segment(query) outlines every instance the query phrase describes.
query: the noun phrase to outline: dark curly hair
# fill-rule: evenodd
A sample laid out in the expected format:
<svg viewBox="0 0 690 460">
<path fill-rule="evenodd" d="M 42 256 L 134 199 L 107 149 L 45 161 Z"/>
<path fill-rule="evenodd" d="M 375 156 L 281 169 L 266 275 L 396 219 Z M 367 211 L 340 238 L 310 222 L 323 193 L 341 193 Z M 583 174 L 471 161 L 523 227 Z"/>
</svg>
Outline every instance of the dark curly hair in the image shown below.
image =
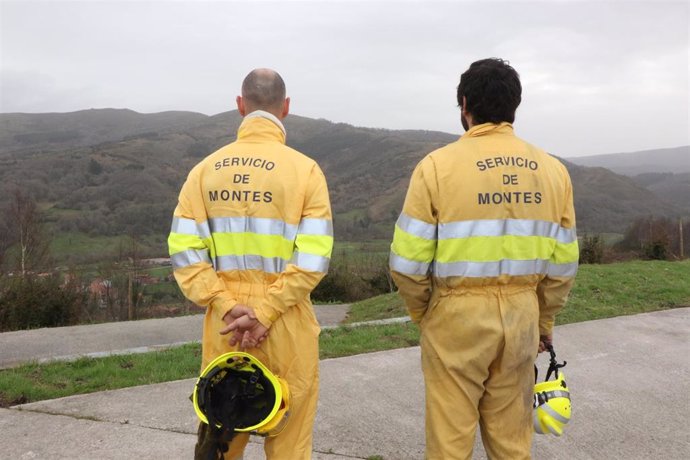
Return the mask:
<svg viewBox="0 0 690 460">
<path fill-rule="evenodd" d="M 457 97 L 458 103 L 462 108 L 463 96 L 465 97 L 467 106 L 465 110 L 471 114 L 475 124 L 508 122 L 513 124 L 515 117 L 515 112 L 521 101 L 521 85 L 518 74 L 508 62 L 497 58 L 490 58 L 477 61 L 471 64 L 468 70 L 461 75 L 460 82 L 457 88 Z"/>
</svg>

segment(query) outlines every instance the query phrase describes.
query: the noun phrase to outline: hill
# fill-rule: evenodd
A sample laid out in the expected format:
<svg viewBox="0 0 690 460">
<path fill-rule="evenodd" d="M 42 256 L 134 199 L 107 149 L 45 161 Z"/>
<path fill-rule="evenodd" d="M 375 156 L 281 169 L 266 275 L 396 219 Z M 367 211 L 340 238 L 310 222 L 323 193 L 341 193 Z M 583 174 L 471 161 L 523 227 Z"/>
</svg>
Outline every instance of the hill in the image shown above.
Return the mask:
<svg viewBox="0 0 690 460">
<path fill-rule="evenodd" d="M 627 153 L 619 153 L 600 155 L 567 158 L 568 161 L 581 166 L 600 167 L 606 168 L 616 173 L 630 176 L 634 176 L 645 173 L 690 173 L 690 146 L 681 146 L 681 147 L 640 151 Z"/>
<path fill-rule="evenodd" d="M 206 119 L 206 115 L 196 113 L 174 111 L 151 114 L 143 114 L 125 109 L 91 109 L 68 113 L 54 113 L 36 114 L 16 113 L 0 114 L 0 157 L 10 152 L 22 152 L 53 151 L 126 139 L 133 136 L 152 135 L 158 131 L 178 129 Z"/>
<path fill-rule="evenodd" d="M 209 153 L 233 140 L 241 119 L 236 110 L 211 116 L 186 112 L 170 112 L 146 115 L 127 110 L 78 111 L 70 114 L 1 114 L 0 122 L 0 194 L 19 187 L 31 193 L 47 213 L 57 232 L 79 232 L 94 235 L 155 235 L 162 249 L 180 187 L 192 166 Z M 457 136 L 440 132 L 373 129 L 291 115 L 286 119 L 287 143 L 318 161 L 327 176 L 335 216 L 334 223 L 337 238 L 341 240 L 362 240 L 376 238 L 390 238 L 395 220 L 401 208 L 410 174 L 417 162 L 432 150 L 455 140 Z M 565 161 L 573 179 L 579 230 L 593 232 L 622 232 L 636 217 L 648 215 L 674 216 L 682 212 L 678 204 L 662 200 L 642 183 L 602 168 L 589 168 Z M 29 146 L 22 136 L 41 132 L 56 134 L 55 142 L 46 137 Z M 80 135 L 71 139 L 60 134 L 63 124 L 65 132 L 75 131 Z M 663 189 L 663 181 L 653 181 L 656 189 Z"/>
</svg>

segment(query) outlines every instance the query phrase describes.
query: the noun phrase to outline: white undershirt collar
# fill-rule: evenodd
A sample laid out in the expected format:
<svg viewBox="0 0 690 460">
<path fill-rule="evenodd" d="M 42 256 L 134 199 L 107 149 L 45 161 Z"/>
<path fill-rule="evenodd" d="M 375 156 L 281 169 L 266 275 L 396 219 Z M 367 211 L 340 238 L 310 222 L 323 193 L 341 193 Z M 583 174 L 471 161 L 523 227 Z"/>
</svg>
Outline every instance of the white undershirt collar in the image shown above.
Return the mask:
<svg viewBox="0 0 690 460">
<path fill-rule="evenodd" d="M 254 118 L 264 118 L 268 119 L 277 125 L 281 130 L 286 137 L 286 131 L 282 123 L 279 118 L 272 114 L 266 111 L 262 110 L 255 110 L 245 116 L 245 119 Z"/>
</svg>

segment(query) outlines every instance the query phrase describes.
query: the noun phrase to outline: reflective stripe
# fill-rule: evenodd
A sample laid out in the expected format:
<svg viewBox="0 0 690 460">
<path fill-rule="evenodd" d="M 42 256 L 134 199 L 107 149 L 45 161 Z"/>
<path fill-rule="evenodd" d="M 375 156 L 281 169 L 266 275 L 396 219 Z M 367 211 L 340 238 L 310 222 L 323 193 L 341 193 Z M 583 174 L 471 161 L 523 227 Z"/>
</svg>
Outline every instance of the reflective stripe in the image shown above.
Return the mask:
<svg viewBox="0 0 690 460">
<path fill-rule="evenodd" d="M 433 260 L 436 249 L 436 240 L 430 240 L 422 238 L 406 232 L 396 225 L 394 232 L 393 242 L 391 246 L 391 251 L 405 258 L 413 261 L 429 263 Z"/>
<path fill-rule="evenodd" d="M 269 235 L 253 233 L 214 233 L 212 237 L 214 250 L 211 257 L 226 256 L 258 255 L 262 257 L 269 258 L 277 257 L 288 260 L 293 256 L 294 243 L 285 239 L 279 235 Z"/>
<path fill-rule="evenodd" d="M 569 422 L 569 418 L 567 418 L 563 416 L 557 412 L 547 404 L 542 405 L 537 408 L 543 410 L 549 415 L 558 421 L 564 424 L 566 424 Z"/>
<path fill-rule="evenodd" d="M 545 396 L 547 401 L 550 399 L 560 397 L 570 399 L 570 393 L 567 391 L 559 390 L 555 390 L 553 391 L 541 392 L 540 394 L 546 395 Z"/>
<path fill-rule="evenodd" d="M 277 219 L 237 216 L 239 217 L 233 217 L 211 218 L 209 221 L 211 233 L 254 233 L 264 235 L 279 235 L 289 241 L 293 241 L 297 233 L 297 225 L 289 224 L 281 220 Z"/>
<path fill-rule="evenodd" d="M 440 262 L 445 263 L 460 261 L 487 262 L 498 261 L 505 259 L 520 261 L 524 260 L 541 259 L 549 260 L 553 253 L 556 245 L 554 240 L 542 237 L 505 235 L 497 237 L 476 237 L 439 240 L 435 258 Z"/>
<path fill-rule="evenodd" d="M 284 271 L 290 259 L 294 259 L 296 265 L 307 270 L 323 272 L 327 271 L 333 244 L 331 219 L 304 218 L 299 225 L 293 225 L 277 219 L 240 216 L 213 218 L 200 224 L 191 219 L 177 217 L 173 219 L 172 229 L 169 239 L 169 246 L 174 267 L 179 268 L 201 261 L 212 262 L 217 271 L 242 270 L 260 270 L 270 273 L 278 273 Z"/>
<path fill-rule="evenodd" d="M 551 257 L 552 262 L 559 264 L 575 262 L 579 261 L 579 248 L 578 243 L 579 242 L 575 241 L 570 243 L 558 243 L 555 247 L 553 253 Z"/>
<path fill-rule="evenodd" d="M 546 273 L 550 276 L 561 277 L 572 277 L 576 276 L 578 268 L 578 262 L 575 262 L 567 264 L 556 264 L 550 263 Z"/>
<path fill-rule="evenodd" d="M 300 222 L 297 232 L 299 234 L 313 235 L 332 236 L 333 234 L 332 221 L 329 219 L 305 218 Z"/>
<path fill-rule="evenodd" d="M 444 263 L 435 262 L 432 268 L 434 275 L 438 277 L 460 276 L 467 277 L 497 277 L 502 275 L 521 276 L 537 274 L 546 274 L 549 267 L 548 260 L 537 259 L 531 260 L 509 260 L 505 260 L 486 262 L 472 262 L 464 261 L 460 262 Z"/>
<path fill-rule="evenodd" d="M 291 262 L 295 265 L 303 269 L 311 271 L 324 273 L 328 271 L 330 260 L 328 257 L 305 253 L 295 252 Z"/>
<path fill-rule="evenodd" d="M 551 238 L 563 243 L 571 243 L 577 240 L 576 230 L 562 227 L 556 223 L 547 221 L 520 219 L 498 219 L 494 220 L 476 220 L 439 223 L 438 228 L 438 239 L 466 238 L 480 236 L 492 237 L 508 235 L 519 236 L 535 236 Z"/>
<path fill-rule="evenodd" d="M 208 249 L 206 242 L 199 237 L 200 236 L 178 233 L 170 233 L 168 237 L 168 247 L 170 255 L 185 251 L 191 249 L 204 250 Z"/>
<path fill-rule="evenodd" d="M 408 275 L 426 275 L 429 273 L 430 263 L 413 261 L 391 252 L 389 260 L 390 269 L 397 272 Z"/>
<path fill-rule="evenodd" d="M 175 253 L 171 255 L 171 262 L 174 269 L 179 269 L 196 263 L 205 262 L 211 264 L 211 260 L 209 257 L 207 250 L 195 250 L 191 249 L 184 251 Z"/>
<path fill-rule="evenodd" d="M 308 253 L 317 256 L 330 257 L 332 252 L 333 242 L 333 237 L 329 236 L 298 234 L 295 240 L 295 252 Z"/>
<path fill-rule="evenodd" d="M 540 422 L 537 414 L 535 412 L 533 419 L 534 430 L 539 434 L 544 434 L 544 432 L 541 427 L 541 423 Z"/>
<path fill-rule="evenodd" d="M 201 238 L 207 238 L 211 235 L 209 227 L 207 222 L 198 223 L 194 220 L 180 217 L 174 217 L 171 227 L 171 233 L 174 233 L 199 236 Z"/>
<path fill-rule="evenodd" d="M 265 235 L 279 235 L 293 242 L 297 234 L 333 236 L 332 221 L 328 219 L 304 218 L 299 225 L 289 224 L 279 219 L 262 218 L 241 216 L 232 217 L 212 218 L 206 222 L 198 223 L 193 220 L 179 217 L 174 218 L 171 232 L 190 235 L 194 235 L 204 238 L 210 237 L 212 233 L 253 233 Z"/>
<path fill-rule="evenodd" d="M 279 273 L 284 271 L 287 261 L 279 257 L 264 257 L 257 255 L 246 254 L 248 255 L 229 255 L 216 257 L 215 261 L 216 271 L 248 270 L 261 270 L 268 273 Z"/>
<path fill-rule="evenodd" d="M 430 224 L 423 221 L 411 217 L 404 213 L 401 213 L 395 225 L 407 233 L 417 237 L 429 240 L 435 240 L 437 237 L 437 229 L 435 224 Z"/>
<path fill-rule="evenodd" d="M 468 261 L 446 263 L 434 262 L 432 271 L 435 276 L 440 277 L 458 276 L 469 277 L 497 277 L 502 275 L 519 276 L 524 276 L 536 274 L 541 274 L 560 277 L 573 277 L 577 274 L 578 263 L 556 265 L 552 264 L 547 260 L 540 259 L 528 260 L 512 260 L 504 259 L 504 260 L 489 262 L 466 262 Z M 414 273 L 411 271 L 395 270 L 409 274 L 424 274 L 422 273 Z M 391 264 L 393 264 L 393 255 L 391 255 Z M 403 264 L 399 266 L 403 269 Z"/>
</svg>

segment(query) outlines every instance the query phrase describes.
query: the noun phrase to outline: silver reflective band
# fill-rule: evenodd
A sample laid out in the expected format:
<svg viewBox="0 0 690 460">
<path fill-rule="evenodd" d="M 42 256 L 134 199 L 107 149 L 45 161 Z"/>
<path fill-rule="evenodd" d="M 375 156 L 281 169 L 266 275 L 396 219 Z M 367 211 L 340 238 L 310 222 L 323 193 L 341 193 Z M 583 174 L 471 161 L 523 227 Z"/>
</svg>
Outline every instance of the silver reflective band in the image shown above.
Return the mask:
<svg viewBox="0 0 690 460">
<path fill-rule="evenodd" d="M 291 261 L 291 263 L 306 270 L 317 272 L 327 272 L 330 263 L 330 259 L 326 257 L 305 253 L 295 252 Z"/>
<path fill-rule="evenodd" d="M 196 263 L 205 262 L 211 264 L 211 260 L 208 254 L 208 250 L 195 250 L 191 249 L 185 251 L 179 252 L 175 254 L 171 255 L 171 261 L 173 269 L 177 269 L 185 267 Z"/>
<path fill-rule="evenodd" d="M 567 418 L 561 415 L 553 409 L 547 404 L 544 404 L 540 406 L 539 405 L 538 409 L 544 410 L 548 415 L 560 422 L 564 424 L 566 424 L 569 422 L 569 418 Z"/>
<path fill-rule="evenodd" d="M 246 255 L 242 256 L 236 255 L 230 255 L 228 256 L 220 256 L 216 257 L 215 262 L 216 271 L 249 270 L 261 270 L 267 273 L 279 273 L 283 271 L 288 261 L 278 257 L 268 258 L 257 255 Z"/>
<path fill-rule="evenodd" d="M 298 234 L 314 235 L 333 236 L 332 221 L 328 219 L 304 218 L 300 223 L 297 232 Z"/>
<path fill-rule="evenodd" d="M 552 222 L 536 220 L 516 219 L 481 220 L 460 221 L 445 223 L 439 223 L 438 228 L 438 239 L 466 238 L 480 236 L 502 236 L 506 235 L 521 236 L 536 236 L 552 238 L 562 243 L 571 243 L 577 240 L 576 230 L 562 227 L 556 223 Z"/>
<path fill-rule="evenodd" d="M 428 275 L 430 266 L 430 263 L 413 261 L 391 252 L 389 260 L 390 269 L 397 272 L 408 275 Z"/>
<path fill-rule="evenodd" d="M 469 277 L 497 277 L 503 275 L 520 276 L 538 274 L 546 274 L 549 266 L 549 261 L 541 259 L 527 260 L 512 260 L 504 259 L 499 261 L 483 262 L 458 262 L 444 263 L 434 262 L 432 269 L 435 276 L 440 277 L 458 276 Z"/>
<path fill-rule="evenodd" d="M 551 263 L 548 268 L 547 273 L 549 276 L 568 277 L 573 277 L 576 275 L 578 268 L 578 262 L 572 262 L 574 263 L 562 264 L 555 264 Z"/>
<path fill-rule="evenodd" d="M 171 232 L 174 233 L 199 236 L 201 238 L 206 238 L 210 237 L 210 230 L 207 222 L 198 223 L 194 220 L 180 217 L 174 217 L 171 226 Z"/>
<path fill-rule="evenodd" d="M 424 239 L 433 240 L 437 239 L 437 232 L 436 225 L 427 223 L 409 216 L 404 213 L 401 213 L 396 223 L 399 228 L 405 232 Z"/>
<path fill-rule="evenodd" d="M 264 235 L 279 235 L 290 241 L 294 240 L 297 233 L 297 226 L 290 224 L 278 219 L 262 218 L 240 216 L 234 217 L 211 218 L 209 221 L 211 233 L 243 233 L 247 232 Z"/>
<path fill-rule="evenodd" d="M 550 391 L 539 393 L 541 394 L 545 394 L 547 400 L 554 398 L 561 397 L 565 398 L 570 399 L 570 395 L 568 391 L 556 390 L 552 391 Z"/>
</svg>

